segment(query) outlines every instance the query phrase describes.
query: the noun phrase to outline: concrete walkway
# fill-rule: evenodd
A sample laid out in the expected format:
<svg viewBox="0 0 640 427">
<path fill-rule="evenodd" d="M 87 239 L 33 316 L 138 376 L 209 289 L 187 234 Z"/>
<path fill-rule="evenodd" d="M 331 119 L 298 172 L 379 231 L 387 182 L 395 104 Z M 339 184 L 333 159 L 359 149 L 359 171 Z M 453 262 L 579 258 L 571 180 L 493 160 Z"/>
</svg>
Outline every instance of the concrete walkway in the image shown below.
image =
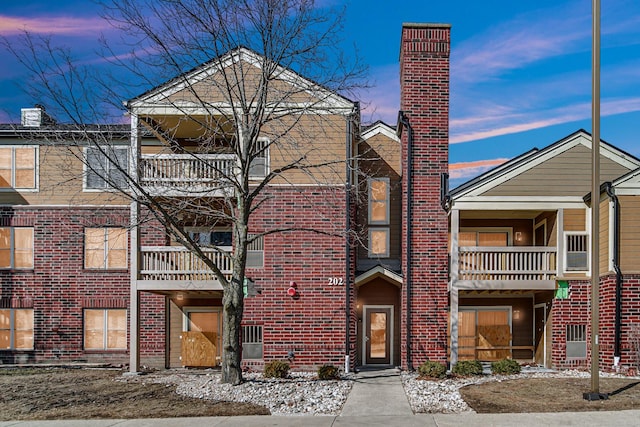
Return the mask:
<svg viewBox="0 0 640 427">
<path fill-rule="evenodd" d="M 386 369 L 384 370 L 368 370 L 362 371 L 356 374 L 355 381 L 341 412 L 341 417 L 364 416 L 409 416 L 413 415 L 401 382 L 400 372 L 396 369 Z"/>
</svg>

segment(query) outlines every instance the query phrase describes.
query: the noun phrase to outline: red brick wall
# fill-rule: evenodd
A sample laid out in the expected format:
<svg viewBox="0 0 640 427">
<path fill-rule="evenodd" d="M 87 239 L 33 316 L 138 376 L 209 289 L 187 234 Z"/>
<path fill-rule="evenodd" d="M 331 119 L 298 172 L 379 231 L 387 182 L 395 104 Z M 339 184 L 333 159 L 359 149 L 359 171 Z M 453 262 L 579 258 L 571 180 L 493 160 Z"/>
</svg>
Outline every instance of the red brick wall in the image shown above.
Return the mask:
<svg viewBox="0 0 640 427">
<path fill-rule="evenodd" d="M 65 360 L 92 361 L 128 362 L 127 350 L 109 352 L 95 351 L 87 352 L 83 350 L 83 308 L 128 308 L 129 298 L 129 270 L 100 271 L 84 269 L 84 228 L 99 226 L 127 226 L 129 219 L 129 208 L 3 208 L 0 212 L 0 225 L 5 226 L 34 226 L 34 270 L 0 270 L 0 304 L 5 307 L 34 308 L 34 351 L 0 351 L 0 359 L 3 363 L 57 361 Z M 143 355 L 158 357 L 158 347 L 164 347 L 163 297 L 154 296 L 145 301 L 143 329 L 143 340 L 154 344 L 143 348 Z"/>
<path fill-rule="evenodd" d="M 311 368 L 326 363 L 343 366 L 345 351 L 346 307 L 346 261 L 344 232 L 345 226 L 345 188 L 304 188 L 282 187 L 268 189 L 265 203 L 252 219 L 251 232 L 259 232 L 281 228 L 300 228 L 320 230 L 330 234 L 323 234 L 306 231 L 290 231 L 267 235 L 264 239 L 264 269 L 248 269 L 247 273 L 262 290 L 260 295 L 245 299 L 244 324 L 263 324 L 264 361 L 287 359 L 289 351 L 293 351 L 292 368 Z M 297 284 L 298 296 L 293 298 L 286 294 L 291 281 Z M 328 282 L 330 278 L 342 279 L 342 284 L 333 285 Z"/>
<path fill-rule="evenodd" d="M 557 368 L 588 368 L 590 364 L 590 338 L 591 334 L 590 301 L 590 292 L 591 286 L 589 281 L 569 281 L 570 287 L 569 299 L 561 300 L 555 299 L 552 306 L 553 324 L 552 355 L 553 366 Z M 600 345 L 599 364 L 601 370 L 608 371 L 613 369 L 614 361 L 615 319 L 615 275 L 608 275 L 600 278 L 600 296 L 599 339 Z M 633 324 L 640 324 L 640 276 L 636 275 L 623 276 L 621 339 L 621 354 L 620 367 L 634 366 L 637 362 L 632 351 L 632 343 L 629 335 Z M 587 324 L 587 345 L 588 359 L 580 361 L 569 361 L 566 357 L 566 327 L 570 324 Z"/>
<path fill-rule="evenodd" d="M 406 257 L 407 209 L 403 207 L 403 255 L 402 264 L 405 280 L 402 296 L 402 311 L 406 310 L 406 291 L 408 285 L 411 289 L 411 332 L 407 338 L 406 315 L 402 315 L 402 365 L 407 368 L 407 343 L 409 347 L 411 368 L 416 367 L 427 359 L 446 362 L 448 301 L 447 216 L 440 203 L 441 174 L 448 172 L 449 57 L 450 29 L 447 25 L 404 24 L 402 32 L 400 63 L 401 77 L 401 110 L 405 112 L 414 131 L 413 150 L 413 193 L 411 202 L 413 211 L 412 230 L 411 278 L 406 275 Z M 403 159 L 403 206 L 407 206 L 407 153 L 408 133 L 405 128 L 402 135 Z"/>
</svg>

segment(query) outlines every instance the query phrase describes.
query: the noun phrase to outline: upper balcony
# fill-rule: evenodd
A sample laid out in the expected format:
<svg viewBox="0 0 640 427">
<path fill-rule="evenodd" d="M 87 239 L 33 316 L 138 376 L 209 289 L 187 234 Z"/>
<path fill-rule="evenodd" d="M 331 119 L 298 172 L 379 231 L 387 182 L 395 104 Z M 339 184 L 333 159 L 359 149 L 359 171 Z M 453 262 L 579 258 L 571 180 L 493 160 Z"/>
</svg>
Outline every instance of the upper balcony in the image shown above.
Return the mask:
<svg viewBox="0 0 640 427">
<path fill-rule="evenodd" d="M 231 176 L 236 165 L 236 157 L 232 154 L 157 154 L 153 155 L 142 155 L 139 165 L 140 183 L 152 196 L 198 196 L 219 197 L 228 195 L 231 188 L 226 179 Z"/>
<path fill-rule="evenodd" d="M 200 258 L 183 246 L 144 246 L 140 248 L 138 280 L 136 284 L 138 290 L 163 292 L 164 291 L 201 291 L 222 290 L 222 286 L 216 276 Z M 216 248 L 201 248 L 225 275 L 230 276 L 232 272 L 232 263 L 227 253 L 231 251 L 231 247 L 220 247 Z"/>
<path fill-rule="evenodd" d="M 555 278 L 557 274 L 557 247 L 533 246 L 475 247 L 459 247 L 457 257 L 452 258 L 451 274 L 452 280 L 456 288 L 466 290 L 524 289 L 549 290 L 555 289 Z"/>
</svg>

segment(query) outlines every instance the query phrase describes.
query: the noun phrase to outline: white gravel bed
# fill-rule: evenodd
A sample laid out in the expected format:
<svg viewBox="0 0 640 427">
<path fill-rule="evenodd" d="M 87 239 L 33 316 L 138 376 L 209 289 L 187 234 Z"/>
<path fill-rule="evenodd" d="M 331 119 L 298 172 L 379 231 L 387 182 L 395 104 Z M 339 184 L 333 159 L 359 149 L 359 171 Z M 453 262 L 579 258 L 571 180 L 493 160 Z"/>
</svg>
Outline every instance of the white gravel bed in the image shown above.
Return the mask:
<svg viewBox="0 0 640 427">
<path fill-rule="evenodd" d="M 139 376 L 134 380 L 152 383 L 173 384 L 177 386 L 177 393 L 189 397 L 221 401 L 249 402 L 267 407 L 273 415 L 338 415 L 351 389 L 353 382 L 349 377 L 339 380 L 318 380 L 315 374 L 305 373 L 291 373 L 288 379 L 268 379 L 257 373 L 243 373 L 245 382 L 237 386 L 220 383 L 220 373 L 214 371 L 208 372 L 204 371 L 198 372 L 190 371 L 166 373 L 166 371 Z"/>
<path fill-rule="evenodd" d="M 468 385 L 523 378 L 567 377 L 579 377 L 590 378 L 590 373 L 576 370 L 539 372 L 527 372 L 523 368 L 523 373 L 516 375 L 486 375 L 478 377 L 448 379 L 438 380 L 418 380 L 416 372 L 405 372 L 401 374 L 403 386 L 412 410 L 416 413 L 454 413 L 473 412 L 460 395 L 459 389 Z M 623 375 L 604 373 L 600 373 L 600 377 L 611 377 L 630 378 Z"/>
</svg>

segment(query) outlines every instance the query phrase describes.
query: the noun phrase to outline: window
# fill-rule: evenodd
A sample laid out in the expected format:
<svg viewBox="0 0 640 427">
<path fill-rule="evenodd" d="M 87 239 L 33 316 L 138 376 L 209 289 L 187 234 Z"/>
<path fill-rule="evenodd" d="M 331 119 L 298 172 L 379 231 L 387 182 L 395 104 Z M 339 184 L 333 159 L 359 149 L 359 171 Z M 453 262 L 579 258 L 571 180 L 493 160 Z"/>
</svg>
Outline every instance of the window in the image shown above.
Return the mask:
<svg viewBox="0 0 640 427">
<path fill-rule="evenodd" d="M 84 309 L 84 349 L 89 350 L 127 350 L 127 309 Z"/>
<path fill-rule="evenodd" d="M 104 147 L 100 148 L 94 147 L 87 147 L 85 150 L 85 156 L 86 162 L 85 167 L 86 171 L 85 178 L 85 189 L 92 190 L 106 190 L 114 188 L 125 188 L 127 183 L 126 174 L 121 172 L 118 168 L 118 165 L 123 171 L 128 171 L 128 147 Z"/>
<path fill-rule="evenodd" d="M 263 235 L 249 244 L 247 250 L 247 261 L 246 266 L 249 268 L 262 268 L 264 265 L 264 250 Z M 254 238 L 250 233 L 249 238 Z"/>
<path fill-rule="evenodd" d="M 33 349 L 34 339 L 34 313 L 33 309 L 0 309 L 0 350 L 26 350 Z"/>
<path fill-rule="evenodd" d="M 203 247 L 232 247 L 232 230 L 199 228 L 187 228 L 190 238 Z"/>
<path fill-rule="evenodd" d="M 586 359 L 587 355 L 586 329 L 586 325 L 567 325 L 566 330 L 566 355 L 567 359 Z"/>
<path fill-rule="evenodd" d="M 461 230 L 458 236 L 458 247 L 472 247 L 476 246 L 485 247 L 502 247 L 509 246 L 510 238 L 510 230 L 506 231 L 498 230 L 488 230 L 484 231 L 476 230 Z"/>
<path fill-rule="evenodd" d="M 589 267 L 588 252 L 588 235 L 585 233 L 565 233 L 565 267 L 566 271 L 588 271 Z"/>
<path fill-rule="evenodd" d="M 370 228 L 368 233 L 369 245 L 369 257 L 389 257 L 389 228 Z"/>
<path fill-rule="evenodd" d="M 34 229 L 31 227 L 0 227 L 0 268 L 27 269 L 33 268 L 34 260 L 34 254 L 33 250 L 34 240 Z"/>
<path fill-rule="evenodd" d="M 369 210 L 369 224 L 389 224 L 389 178 L 371 178 L 368 180 L 369 188 L 368 194 Z"/>
<path fill-rule="evenodd" d="M 249 178 L 263 178 L 267 176 L 269 172 L 269 151 L 270 141 L 265 139 L 259 139 L 255 144 L 255 156 L 251 162 L 249 170 Z"/>
<path fill-rule="evenodd" d="M 0 147 L 0 188 L 27 189 L 37 189 L 37 168 L 38 146 L 17 146 L 15 147 Z"/>
<path fill-rule="evenodd" d="M 263 359 L 263 327 L 260 325 L 248 325 L 242 327 L 242 359 Z"/>
<path fill-rule="evenodd" d="M 85 228 L 85 268 L 90 269 L 123 269 L 127 268 L 127 245 L 128 247 L 127 230 L 124 228 Z"/>
</svg>

